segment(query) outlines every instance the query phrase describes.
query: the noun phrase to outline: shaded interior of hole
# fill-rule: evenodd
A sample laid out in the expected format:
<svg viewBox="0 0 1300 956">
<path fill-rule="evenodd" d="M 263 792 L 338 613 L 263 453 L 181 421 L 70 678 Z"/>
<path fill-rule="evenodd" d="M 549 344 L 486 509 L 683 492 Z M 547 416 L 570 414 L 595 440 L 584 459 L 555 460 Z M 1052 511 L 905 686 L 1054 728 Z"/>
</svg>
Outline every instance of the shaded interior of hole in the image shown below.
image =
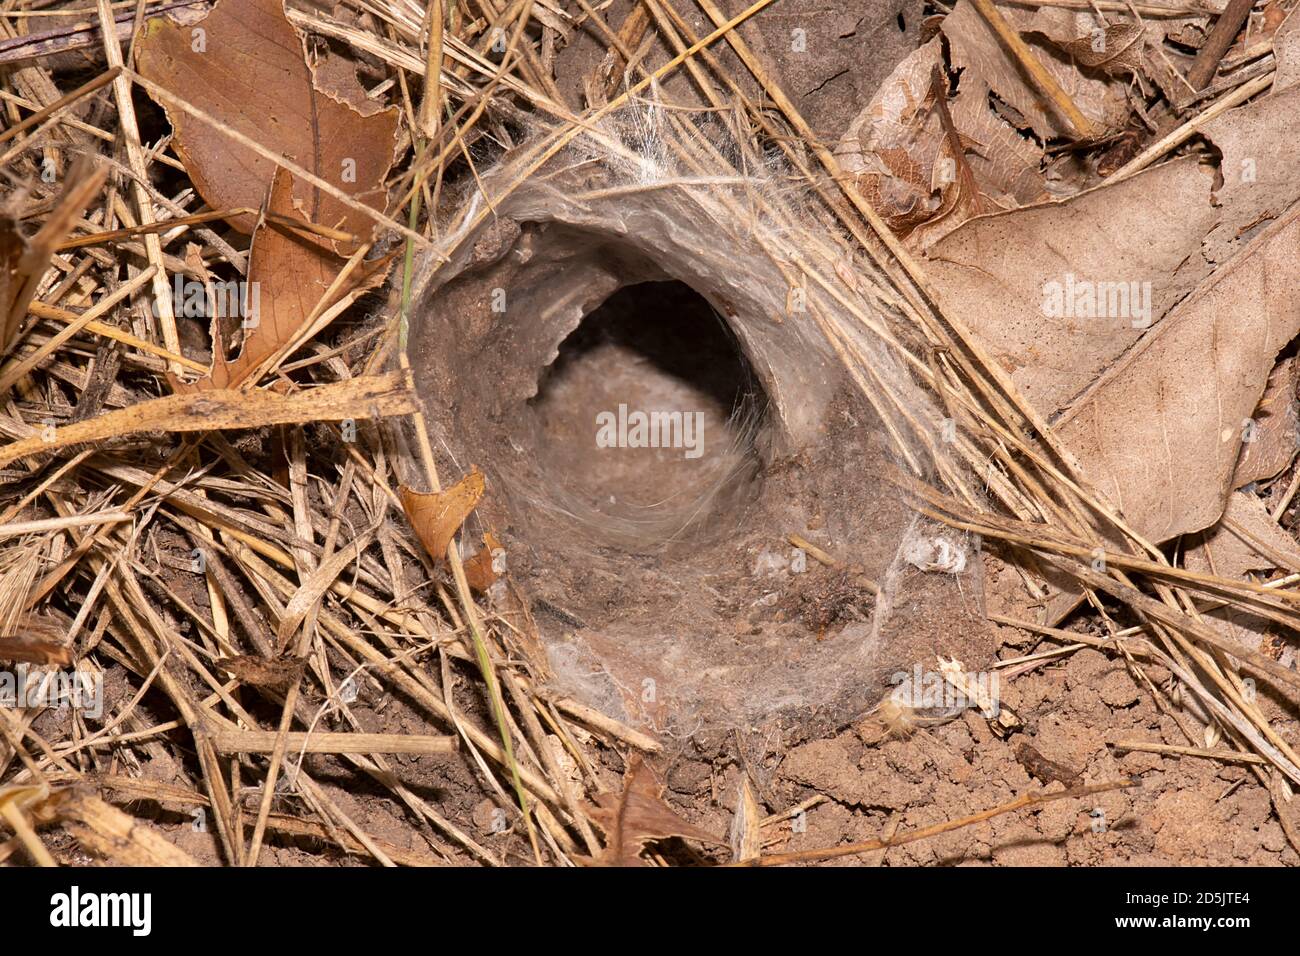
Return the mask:
<svg viewBox="0 0 1300 956">
<path fill-rule="evenodd" d="M 538 393 L 528 404 L 538 442 L 538 461 L 548 481 L 562 487 L 570 512 L 588 511 L 635 537 L 667 539 L 704 524 L 747 498 L 757 471 L 757 441 L 762 431 L 765 401 L 761 386 L 730 327 L 705 299 L 683 282 L 660 281 L 624 286 L 589 313 L 560 346 L 557 359 L 541 373 Z"/>
</svg>

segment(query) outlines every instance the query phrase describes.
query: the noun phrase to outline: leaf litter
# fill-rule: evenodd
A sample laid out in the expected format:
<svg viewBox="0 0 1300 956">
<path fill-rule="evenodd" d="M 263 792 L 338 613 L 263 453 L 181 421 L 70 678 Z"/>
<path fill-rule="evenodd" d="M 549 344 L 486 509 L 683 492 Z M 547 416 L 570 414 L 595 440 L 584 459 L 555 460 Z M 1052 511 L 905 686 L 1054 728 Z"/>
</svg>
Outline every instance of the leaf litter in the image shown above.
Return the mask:
<svg viewBox="0 0 1300 956">
<path fill-rule="evenodd" d="M 0 308 L 12 395 L 2 420 L 5 523 L 54 522 L 10 548 L 30 559 L 0 568 L 0 660 L 82 668 L 119 682 L 113 721 L 146 731 L 164 699 L 180 719 L 149 746 L 70 738 L 44 706 L 22 716 L 56 745 L 57 762 L 9 736 L 0 754 L 0 800 L 15 837 L 0 853 L 49 860 L 45 839 L 60 830 L 91 854 L 126 865 L 296 858 L 289 845 L 263 851 L 263 834 L 286 833 L 377 862 L 666 862 L 664 840 L 687 838 L 718 854 L 734 808 L 700 797 L 685 819 L 638 751 L 660 744 L 579 702 L 547 693 L 528 603 L 518 601 L 493 522 L 476 511 L 493 493 L 477 469 L 443 493 L 419 494 L 421 409 L 393 323 L 355 324 L 358 302 L 384 288 L 393 255 L 374 223 L 405 219 L 407 197 L 425 194 L 427 240 L 448 226 L 444 180 L 473 196 L 483 167 L 529 145 L 521 110 L 546 112 L 564 137 L 581 135 L 554 85 L 554 48 L 599 11 L 523 12 L 517 24 L 452 18 L 438 54 L 424 49 L 424 11 L 409 3 L 344 4 L 328 15 L 264 0 L 220 0 L 199 19 L 193 10 L 115 21 L 115 38 L 137 37 L 133 68 L 167 114 L 145 153 L 67 169 L 68 154 L 107 156 L 121 100 L 96 89 L 24 131 L 6 180 L 19 184 L 0 221 Z M 885 342 L 952 411 L 961 439 L 900 482 L 922 513 L 983 537 L 1007 645 L 1029 632 L 1063 647 L 1066 665 L 1014 659 L 1019 712 L 1051 697 L 1059 674 L 1072 689 L 1096 683 L 1117 727 L 1138 707 L 1170 738 L 1221 742 L 1259 760 L 1237 778 L 1258 782 L 1264 810 L 1234 859 L 1295 858 L 1296 823 L 1279 794 L 1294 775 L 1294 696 L 1258 704 L 1236 692 L 1260 659 L 1291 660 L 1295 618 L 1287 574 L 1300 566 L 1290 519 L 1295 491 L 1296 186 L 1293 179 L 1296 28 L 1279 2 L 1230 47 L 1203 97 L 1183 82 L 1215 13 L 1172 1 L 1090 10 L 958 2 L 861 108 L 844 103 L 833 155 L 806 137 L 799 108 L 742 42 L 753 24 L 720 25 L 720 37 L 798 135 L 785 160 L 833 208 L 858 255 L 834 257 L 824 281 L 891 305 Z M 1078 843 L 1035 861 L 1000 849 L 1019 836 L 1014 811 L 1038 802 L 977 796 L 989 814 L 926 820 L 960 769 L 941 756 L 919 757 L 914 736 L 880 742 L 844 732 L 773 753 L 789 767 L 755 773 L 742 744 L 720 792 L 741 794 L 740 858 L 800 862 L 832 857 L 815 843 L 936 863 L 926 844 L 1001 862 L 1065 862 Z M 454 733 L 467 752 L 418 769 L 502 796 L 507 775 L 526 793 L 489 834 L 401 783 L 390 753 L 313 755 L 275 786 L 291 724 L 355 733 L 388 688 L 402 691 L 401 726 Z M 1088 767 L 1098 800 L 1139 800 L 1116 790 L 1142 762 L 1096 748 L 1080 696 L 1065 710 L 1075 729 L 1013 749 L 971 716 L 932 731 L 1003 768 Z M 178 353 L 146 285 L 163 274 L 210 286 L 217 276 L 256 283 L 261 296 L 255 324 L 212 323 Z M 68 77 L 56 58 L 76 49 L 105 67 L 99 28 L 51 31 L 23 50 L 15 103 L 30 114 L 56 102 Z M 240 745 L 237 726 L 260 726 L 238 701 L 204 702 L 192 682 L 217 686 L 231 672 L 253 692 L 288 695 L 274 753 Z M 376 779 L 410 820 L 375 836 L 380 814 L 321 781 L 339 765 Z M 206 843 L 129 815 L 140 800 L 209 807 L 215 826 Z M 1153 853 L 1181 860 L 1215 859 L 1215 848 L 1173 839 L 1178 813 L 1165 806 Z M 435 143 L 413 122 L 427 62 L 441 67 Z M 64 755 L 110 750 L 128 773 L 116 782 L 69 769 Z M 1031 615 L 1055 594 L 1089 602 L 1064 630 Z M 658 5 L 629 29 L 672 43 L 684 24 Z M 913 774 L 920 798 L 891 797 L 888 773 L 863 776 L 878 756 Z M 127 177 L 144 184 L 164 228 L 152 230 L 124 198 Z M 1198 605 L 1242 659 L 1227 655 L 1184 610 Z M 679 57 L 727 86 L 729 67 L 703 55 Z M 665 58 L 622 62 L 631 84 L 664 67 Z M 1004 39 L 1009 27 L 1049 79 L 1039 81 Z M 134 522 L 77 523 L 106 506 L 136 515 Z M 215 725 L 234 735 L 219 755 L 197 730 Z M 191 733 L 198 748 L 182 769 L 169 748 Z M 817 814 L 810 847 L 795 826 L 806 805 Z M 760 130 L 771 116 L 739 99 L 734 107 Z M 1121 633 L 1103 592 L 1133 608 Z M 484 55 L 499 25 L 510 49 L 499 61 Z M 1088 120 L 1096 138 L 1080 137 L 1061 100 Z M 462 567 L 456 535 L 483 543 Z M 879 841 L 883 806 L 901 837 Z M 397 845 L 417 831 L 433 856 Z M 301 630 L 301 658 L 276 655 Z M 709 788 L 677 781 L 674 802 Z M 1129 668 L 1151 698 L 1135 705 Z M 229 763 L 254 782 L 232 790 Z M 196 383 L 179 380 L 179 369 L 209 369 Z M 39 175 L 52 159 L 66 186 Z M 238 810 L 258 821 L 251 842 Z"/>
</svg>

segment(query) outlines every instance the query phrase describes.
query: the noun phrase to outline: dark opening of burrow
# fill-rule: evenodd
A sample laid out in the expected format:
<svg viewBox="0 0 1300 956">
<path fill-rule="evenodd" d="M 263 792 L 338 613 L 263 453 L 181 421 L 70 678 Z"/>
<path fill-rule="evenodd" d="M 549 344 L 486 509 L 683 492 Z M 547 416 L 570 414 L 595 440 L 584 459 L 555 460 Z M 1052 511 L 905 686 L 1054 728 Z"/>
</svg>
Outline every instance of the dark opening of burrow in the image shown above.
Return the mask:
<svg viewBox="0 0 1300 956">
<path fill-rule="evenodd" d="M 553 508 L 576 520 L 600 542 L 641 550 L 689 539 L 733 526 L 756 493 L 766 412 L 765 394 L 731 327 L 703 297 L 681 281 L 655 281 L 621 287 L 588 314 L 559 347 L 557 358 L 539 375 L 537 395 L 529 402 L 537 459 Z"/>
</svg>

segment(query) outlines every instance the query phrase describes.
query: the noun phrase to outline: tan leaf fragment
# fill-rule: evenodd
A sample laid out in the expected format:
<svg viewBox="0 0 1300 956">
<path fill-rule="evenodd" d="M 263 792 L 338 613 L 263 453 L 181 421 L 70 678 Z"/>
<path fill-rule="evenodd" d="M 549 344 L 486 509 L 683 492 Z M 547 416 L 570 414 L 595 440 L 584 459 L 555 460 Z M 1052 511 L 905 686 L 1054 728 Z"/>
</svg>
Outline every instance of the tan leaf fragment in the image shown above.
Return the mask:
<svg viewBox="0 0 1300 956">
<path fill-rule="evenodd" d="M 1273 37 L 1273 47 L 1276 64 L 1276 72 L 1274 82 L 1274 90 L 1283 90 L 1300 82 L 1300 16 L 1294 7 L 1285 20 L 1278 28 Z"/>
<path fill-rule="evenodd" d="M 1232 579 L 1243 579 L 1248 572 L 1270 569 L 1300 570 L 1300 545 L 1272 519 L 1259 496 L 1235 491 L 1230 495 L 1222 518 L 1214 527 L 1186 540 L 1195 542 L 1184 549 L 1184 565 L 1191 570 Z"/>
<path fill-rule="evenodd" d="M 1081 66 L 1094 68 L 1113 76 L 1129 76 L 1141 73 L 1143 68 L 1144 31 L 1141 25 L 1131 22 L 1114 23 L 1090 35 L 1082 36 L 1060 45 Z"/>
<path fill-rule="evenodd" d="M 1279 362 L 1270 374 L 1264 394 L 1251 419 L 1255 425 L 1248 440 L 1244 441 L 1231 483 L 1234 488 L 1275 477 L 1290 465 L 1300 447 L 1300 415 L 1297 408 L 1296 392 L 1300 379 L 1300 362 L 1293 356 Z"/>
<path fill-rule="evenodd" d="M 446 560 L 450 543 L 466 519 L 477 505 L 485 490 L 485 479 L 482 472 L 474 467 L 471 472 L 450 488 L 440 492 L 418 492 L 403 484 L 399 490 L 404 509 L 420 541 L 435 563 Z"/>
<path fill-rule="evenodd" d="M 1058 436 L 1078 460 L 1091 483 L 1120 509 L 1131 526 L 1153 543 L 1212 526 L 1223 513 L 1248 420 L 1260 400 L 1278 351 L 1300 331 L 1300 277 L 1295 266 L 1300 240 L 1300 208 L 1296 207 L 1203 285 L 1092 386 L 1057 423 Z"/>
<path fill-rule="evenodd" d="M 379 210 L 386 204 L 384 181 L 392 162 L 399 112 L 393 108 L 365 117 L 347 103 L 318 89 L 304 54 L 302 39 L 287 18 L 281 0 L 222 0 L 198 26 L 181 25 L 163 16 L 148 20 L 137 45 L 137 69 L 146 78 L 175 93 L 225 125 L 291 160 L 356 200 Z M 213 209 L 259 208 L 276 165 L 189 113 L 167 109 L 175 134 L 173 144 L 200 194 Z M 296 206 L 307 220 L 363 237 L 371 234 L 372 220 L 309 183 L 298 182 L 292 187 Z M 253 231 L 257 218 L 241 214 L 230 223 L 244 234 Z M 194 29 L 203 30 L 204 48 L 195 50 Z"/>
<path fill-rule="evenodd" d="M 1300 179 L 1295 172 L 1300 159 L 1300 85 L 1261 97 L 1245 107 L 1228 111 L 1204 126 L 1203 133 L 1221 153 L 1222 184 L 1215 193 L 1215 200 L 1221 208 L 1221 220 L 1205 238 L 1203 256 L 1212 266 L 1224 262 L 1237 253 L 1262 225 L 1279 217 L 1294 203 L 1300 200 Z"/>
<path fill-rule="evenodd" d="M 604 793 L 595 797 L 595 806 L 588 806 L 588 815 L 606 835 L 606 846 L 600 854 L 587 862 L 589 866 L 639 867 L 648 865 L 641 855 L 647 844 L 672 837 L 690 838 L 714 845 L 724 843 L 715 836 L 681 818 L 662 799 L 664 790 L 654 774 L 639 756 L 629 758 L 622 792 L 618 794 Z"/>
<path fill-rule="evenodd" d="M 1004 101 L 1020 113 L 1041 138 L 1074 135 L 1068 121 L 1058 115 L 1050 101 L 1025 75 L 987 22 L 968 0 L 960 0 L 943 22 L 942 31 L 949 41 L 953 68 L 972 70 Z M 1042 64 L 1085 116 L 1104 129 L 1116 128 L 1127 120 L 1130 112 L 1124 82 L 1111 78 L 1090 76 L 1079 70 L 1068 54 L 1062 52 L 1032 36 L 1024 37 Z M 1016 18 L 1007 17 L 1016 26 Z M 1011 8 L 999 7 L 1004 13 Z"/>
<path fill-rule="evenodd" d="M 1234 579 L 1245 579 L 1250 572 L 1279 568 L 1288 572 L 1300 569 L 1300 547 L 1290 535 L 1277 525 L 1257 495 L 1234 492 L 1229 498 L 1225 513 L 1219 524 L 1197 536 L 1197 541 L 1185 549 L 1184 565 L 1191 570 Z M 1295 657 L 1295 644 L 1284 635 L 1278 636 L 1279 625 L 1265 616 L 1250 613 L 1249 606 L 1229 605 L 1210 609 L 1202 614 L 1211 626 L 1246 650 L 1263 654 L 1285 667 L 1292 667 Z"/>
<path fill-rule="evenodd" d="M 464 563 L 464 569 L 468 583 L 473 590 L 484 593 L 504 574 L 505 552 L 501 544 L 494 534 L 490 531 L 483 534 L 483 547 Z"/>
</svg>

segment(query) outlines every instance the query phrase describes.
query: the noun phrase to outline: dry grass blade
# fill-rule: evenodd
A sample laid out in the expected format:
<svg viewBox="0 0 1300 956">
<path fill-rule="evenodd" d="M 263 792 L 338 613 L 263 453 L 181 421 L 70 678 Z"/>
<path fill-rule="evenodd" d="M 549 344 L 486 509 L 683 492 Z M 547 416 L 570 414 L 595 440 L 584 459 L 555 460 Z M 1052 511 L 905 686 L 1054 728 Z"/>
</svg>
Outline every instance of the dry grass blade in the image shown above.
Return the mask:
<svg viewBox="0 0 1300 956">
<path fill-rule="evenodd" d="M 865 841 L 829 848 L 768 855 L 732 866 L 775 866 L 797 863 L 815 862 L 852 856 L 922 840 L 991 819 L 1018 810 L 1066 799 L 1075 799 L 1139 785 L 1136 781 L 1126 779 L 1079 787 L 1051 793 L 1031 792 L 1013 800 L 984 811 L 883 839 Z"/>
<path fill-rule="evenodd" d="M 55 209 L 45 221 L 40 230 L 30 241 L 24 241 L 17 232 L 17 224 L 11 219 L 0 219 L 0 355 L 8 353 L 52 255 L 75 221 L 103 185 L 108 170 L 83 157 L 74 168 Z"/>
</svg>

